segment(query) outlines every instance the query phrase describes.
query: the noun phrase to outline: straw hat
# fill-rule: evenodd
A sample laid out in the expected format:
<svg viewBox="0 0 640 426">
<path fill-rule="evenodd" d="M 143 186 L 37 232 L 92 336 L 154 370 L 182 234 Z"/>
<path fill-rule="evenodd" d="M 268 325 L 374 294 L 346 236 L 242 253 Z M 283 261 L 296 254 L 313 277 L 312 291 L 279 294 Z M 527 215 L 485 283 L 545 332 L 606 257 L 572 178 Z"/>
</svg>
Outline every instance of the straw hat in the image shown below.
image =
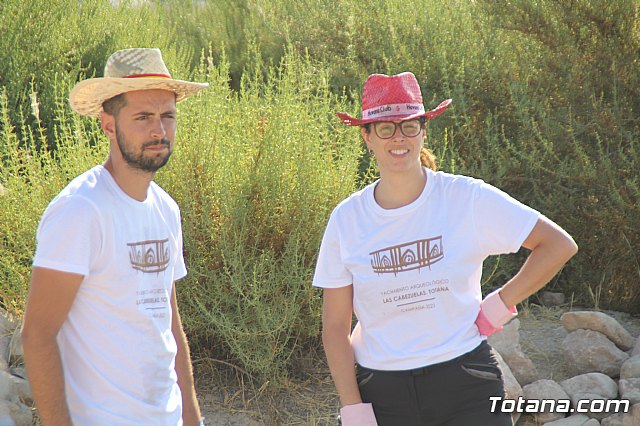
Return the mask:
<svg viewBox="0 0 640 426">
<path fill-rule="evenodd" d="M 77 83 L 70 93 L 69 100 L 72 109 L 82 115 L 98 117 L 103 110 L 102 105 L 104 101 L 123 93 L 131 91 L 149 89 L 163 89 L 177 93 L 176 102 L 179 102 L 209 86 L 209 83 L 198 83 L 172 79 L 170 74 L 162 58 L 160 50 L 156 48 L 134 48 L 117 51 L 108 58 L 104 71 L 104 77 L 87 79 Z"/>
<path fill-rule="evenodd" d="M 358 119 L 342 112 L 337 113 L 342 122 L 350 126 L 358 126 L 378 121 L 401 121 L 424 117 L 428 120 L 432 119 L 443 113 L 451 103 L 451 99 L 444 100 L 435 109 L 425 112 L 420 87 L 414 74 L 410 72 L 405 72 L 400 74 L 389 76 L 382 74 L 373 74 L 368 77 L 364 85 L 362 97 L 362 118 Z"/>
</svg>

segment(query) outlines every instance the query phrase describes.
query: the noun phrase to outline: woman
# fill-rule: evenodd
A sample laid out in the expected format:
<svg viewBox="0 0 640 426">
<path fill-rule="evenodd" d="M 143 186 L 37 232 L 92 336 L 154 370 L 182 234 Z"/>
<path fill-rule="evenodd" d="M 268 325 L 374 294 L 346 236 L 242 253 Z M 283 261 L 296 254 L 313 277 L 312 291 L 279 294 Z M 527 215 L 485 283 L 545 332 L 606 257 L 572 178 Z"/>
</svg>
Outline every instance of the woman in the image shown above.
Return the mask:
<svg viewBox="0 0 640 426">
<path fill-rule="evenodd" d="M 349 197 L 337 206 L 330 217 L 321 246 L 313 284 L 323 289 L 323 342 L 331 373 L 341 401 L 342 426 L 363 425 L 512 425 L 509 413 L 490 413 L 490 396 L 504 397 L 502 374 L 486 338 L 516 315 L 515 306 L 545 285 L 577 251 L 577 246 L 567 233 L 546 217 L 480 180 L 435 171 L 434 155 L 423 147 L 426 136 L 425 122 L 443 113 L 452 100 L 444 101 L 433 111 L 425 111 L 418 82 L 411 72 L 392 76 L 373 74 L 365 82 L 362 98 L 362 119 L 357 119 L 344 113 L 337 114 L 346 125 L 361 127 L 361 137 L 376 159 L 380 172 L 380 179 Z M 482 300 L 480 284 L 482 263 L 487 256 L 518 251 L 521 246 L 531 250 L 528 259 L 513 278 Z M 352 315 L 355 311 L 358 322 L 351 332 Z"/>
</svg>

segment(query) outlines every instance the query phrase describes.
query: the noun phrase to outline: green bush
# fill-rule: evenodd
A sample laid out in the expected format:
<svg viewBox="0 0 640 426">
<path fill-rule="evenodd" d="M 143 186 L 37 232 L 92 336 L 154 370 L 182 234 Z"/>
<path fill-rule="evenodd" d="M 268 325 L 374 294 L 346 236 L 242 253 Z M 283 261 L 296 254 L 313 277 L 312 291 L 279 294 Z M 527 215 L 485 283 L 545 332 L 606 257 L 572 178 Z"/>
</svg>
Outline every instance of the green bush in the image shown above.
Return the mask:
<svg viewBox="0 0 640 426">
<path fill-rule="evenodd" d="M 526 80 L 510 82 L 512 116 L 495 119 L 496 139 L 489 144 L 505 154 L 495 163 L 516 169 L 504 174 L 504 186 L 566 227 L 580 245 L 581 253 L 567 266 L 569 272 L 557 288 L 573 295 L 582 303 L 594 303 L 590 294 L 600 294 L 599 306 L 640 313 L 640 266 L 636 248 L 640 246 L 640 181 L 638 177 L 640 126 L 640 74 L 637 70 L 640 47 L 640 3 L 636 0 L 610 2 L 598 0 L 549 0 L 545 1 L 480 1 L 493 19 L 494 24 L 503 33 L 524 45 L 533 46 L 538 53 L 525 62 L 529 70 Z"/>
<path fill-rule="evenodd" d="M 205 95 L 181 107 L 181 127 L 180 146 L 169 172 L 159 175 L 159 180 L 176 198 L 182 208 L 189 276 L 180 284 L 182 305 L 191 342 L 219 342 L 246 370 L 272 380 L 282 376 L 293 352 L 319 333 L 319 297 L 310 285 L 315 257 L 327 218 L 333 206 L 356 188 L 357 161 L 361 151 L 356 136 L 336 128 L 333 111 L 342 106 L 339 99 L 328 91 L 328 75 L 318 66 L 290 51 L 278 67 L 271 67 L 265 78 L 260 71 L 264 66 L 258 59 L 253 70 L 247 70 L 239 92 L 233 92 L 228 85 L 228 68 L 208 65 L 194 78 L 211 82 L 212 86 Z"/>
</svg>

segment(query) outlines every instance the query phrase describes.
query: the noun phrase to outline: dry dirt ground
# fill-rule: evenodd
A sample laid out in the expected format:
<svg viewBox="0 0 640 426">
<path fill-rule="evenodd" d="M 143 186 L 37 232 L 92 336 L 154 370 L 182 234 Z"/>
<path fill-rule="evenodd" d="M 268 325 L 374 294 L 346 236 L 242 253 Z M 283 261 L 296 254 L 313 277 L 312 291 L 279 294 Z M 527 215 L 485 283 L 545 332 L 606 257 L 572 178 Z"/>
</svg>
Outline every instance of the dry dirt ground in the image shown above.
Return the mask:
<svg viewBox="0 0 640 426">
<path fill-rule="evenodd" d="M 234 368 L 215 361 L 207 360 L 197 360 L 194 364 L 196 370 L 198 394 L 202 410 L 208 425 L 213 426 L 303 425 L 307 426 L 336 425 L 335 414 L 339 403 L 325 362 L 319 347 L 318 353 L 299 363 L 299 370 L 287 384 L 286 389 L 275 394 L 242 381 L 243 375 L 234 373 Z M 520 311 L 520 342 L 523 350 L 535 364 L 540 378 L 560 381 L 568 378 L 563 359 L 561 345 L 566 333 L 560 322 L 560 316 L 565 312 L 571 310 L 586 310 L 578 307 L 546 308 L 532 305 Z M 640 318 L 624 313 L 608 311 L 602 311 L 616 318 L 634 337 L 640 336 Z M 516 426 L 538 426 L 531 417 L 523 416 Z M 197 376 L 198 369 L 216 372 L 203 376 Z"/>
</svg>

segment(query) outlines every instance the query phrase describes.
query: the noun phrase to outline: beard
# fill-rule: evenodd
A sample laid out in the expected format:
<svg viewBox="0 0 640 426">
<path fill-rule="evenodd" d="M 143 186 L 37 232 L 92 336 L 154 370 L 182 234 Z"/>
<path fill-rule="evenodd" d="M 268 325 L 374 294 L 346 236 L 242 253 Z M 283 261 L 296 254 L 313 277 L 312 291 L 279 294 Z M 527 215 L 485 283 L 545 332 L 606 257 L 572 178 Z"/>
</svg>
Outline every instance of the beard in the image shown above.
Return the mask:
<svg viewBox="0 0 640 426">
<path fill-rule="evenodd" d="M 156 140 L 145 142 L 142 146 L 140 151 L 136 153 L 128 149 L 125 138 L 116 127 L 116 139 L 123 158 L 128 165 L 134 169 L 146 172 L 155 172 L 165 165 L 168 161 L 172 152 L 172 148 L 169 140 L 165 138 L 159 141 Z M 165 145 L 167 148 L 166 154 L 150 156 L 145 156 L 144 153 L 146 147 L 160 144 Z"/>
</svg>

